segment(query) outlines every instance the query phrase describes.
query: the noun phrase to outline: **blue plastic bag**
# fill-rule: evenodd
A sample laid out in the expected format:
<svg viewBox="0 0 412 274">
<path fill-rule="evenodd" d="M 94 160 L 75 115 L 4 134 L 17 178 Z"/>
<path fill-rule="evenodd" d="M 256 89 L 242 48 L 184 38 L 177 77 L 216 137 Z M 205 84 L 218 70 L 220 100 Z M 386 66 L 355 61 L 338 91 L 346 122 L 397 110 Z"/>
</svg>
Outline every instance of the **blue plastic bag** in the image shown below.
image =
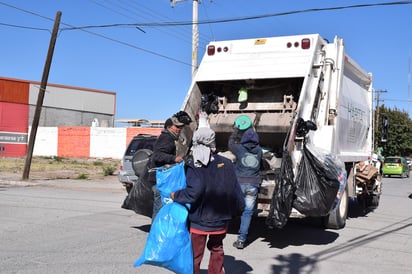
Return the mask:
<svg viewBox="0 0 412 274">
<path fill-rule="evenodd" d="M 169 165 L 157 168 L 156 171 L 156 184 L 161 196 L 162 203 L 164 205 L 170 202 L 170 193 L 175 191 L 180 190 L 186 187 L 186 180 L 184 166 L 184 162 L 183 162 L 172 165 Z"/>
<path fill-rule="evenodd" d="M 163 205 L 153 221 L 142 255 L 133 264 L 134 268 L 143 264 L 147 264 L 166 268 L 176 273 L 185 274 L 193 274 L 193 253 L 190 235 L 187 224 L 188 210 L 186 207 L 176 202 L 169 201 L 170 192 L 182 189 L 186 186 L 186 180 L 184 170 L 184 163 L 180 163 L 168 169 L 159 168 L 156 175 L 158 188 L 161 193 Z"/>
<path fill-rule="evenodd" d="M 143 253 L 137 261 L 133 264 L 134 268 L 143 264 L 147 264 L 166 268 L 176 273 L 183 274 L 193 274 L 193 256 L 191 240 L 186 221 L 188 213 L 187 209 L 182 205 L 176 202 L 172 202 L 163 206 L 156 216 L 149 233 Z"/>
</svg>

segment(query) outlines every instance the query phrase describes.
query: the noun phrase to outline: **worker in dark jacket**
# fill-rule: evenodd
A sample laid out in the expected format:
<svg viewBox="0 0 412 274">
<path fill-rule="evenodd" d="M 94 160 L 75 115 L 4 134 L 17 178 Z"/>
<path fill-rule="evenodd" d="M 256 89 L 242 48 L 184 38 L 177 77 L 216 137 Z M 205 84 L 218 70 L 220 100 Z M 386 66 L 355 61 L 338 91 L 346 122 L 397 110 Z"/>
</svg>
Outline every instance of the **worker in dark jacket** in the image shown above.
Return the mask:
<svg viewBox="0 0 412 274">
<path fill-rule="evenodd" d="M 262 180 L 260 174 L 260 168 L 262 157 L 262 149 L 259 144 L 259 139 L 258 135 L 252 126 L 251 120 L 246 116 L 240 116 L 236 121 L 234 130 L 232 134 L 229 138 L 228 146 L 230 151 L 236 156 L 235 168 L 237 177 L 245 199 L 245 208 L 242 214 L 238 238 L 233 244 L 233 246 L 239 249 L 243 249 L 246 244 L 249 228 L 254 211 L 259 190 Z"/>
<path fill-rule="evenodd" d="M 153 185 L 152 189 L 154 195 L 152 220 L 153 220 L 162 206 L 161 198 L 160 193 L 156 185 L 156 174 L 155 170 L 157 167 L 161 167 L 165 165 L 179 163 L 183 161 L 183 157 L 176 154 L 176 142 L 178 141 L 181 131 L 183 127 L 191 122 L 190 117 L 186 113 L 182 112 L 178 112 L 178 113 L 167 119 L 165 123 L 164 128 L 158 138 L 155 144 L 153 149 L 153 153 L 150 157 L 148 165 L 149 172 L 148 173 L 148 179 Z M 186 114 L 188 118 L 183 119 L 180 117 L 183 117 L 182 113 Z"/>
<path fill-rule="evenodd" d="M 215 151 L 215 135 L 214 131 L 207 127 L 201 127 L 194 133 L 192 143 L 192 149 L 193 160 L 188 165 L 186 175 L 187 185 L 185 189 L 177 191 L 170 195 L 173 200 L 182 204 L 190 204 L 189 216 L 191 237 L 194 257 L 194 274 L 200 273 L 200 265 L 204 254 L 205 246 L 210 250 L 210 256 L 208 269 L 208 273 L 224 273 L 223 262 L 224 262 L 223 239 L 225 238 L 229 222 L 233 216 L 241 213 L 244 207 L 244 198 L 236 178 L 234 167 L 231 161 L 214 153 Z"/>
</svg>

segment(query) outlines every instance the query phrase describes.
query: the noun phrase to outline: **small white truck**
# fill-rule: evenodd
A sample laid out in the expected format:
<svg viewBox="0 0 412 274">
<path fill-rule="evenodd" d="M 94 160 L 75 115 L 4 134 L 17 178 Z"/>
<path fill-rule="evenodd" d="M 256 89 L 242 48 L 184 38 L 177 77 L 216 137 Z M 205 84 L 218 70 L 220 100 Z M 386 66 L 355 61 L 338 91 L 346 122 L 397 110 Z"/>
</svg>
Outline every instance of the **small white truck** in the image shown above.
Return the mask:
<svg viewBox="0 0 412 274">
<path fill-rule="evenodd" d="M 282 164 L 282 154 L 286 152 L 290 155 L 293 170 L 295 177 L 302 158 L 302 149 L 304 143 L 320 149 L 329 153 L 343 162 L 347 173 L 347 178 L 344 190 L 337 193 L 338 201 L 323 218 L 326 228 L 344 228 L 348 211 L 348 198 L 361 198 L 370 206 L 379 206 L 380 182 L 376 180 L 366 180 L 358 181 L 355 177 L 357 163 L 371 160 L 373 146 L 372 127 L 372 102 L 373 98 L 372 75 L 366 72 L 346 54 L 343 39 L 335 37 L 333 42 L 326 41 L 318 34 L 210 42 L 191 84 L 182 107 L 191 117 L 197 117 L 200 112 L 207 113 L 210 126 L 216 133 L 216 144 L 219 151 L 223 152 L 227 151 L 228 138 L 232 132 L 235 119 L 240 115 L 247 115 L 252 119 L 254 127 L 259 135 L 261 146 L 273 156 L 266 170 L 258 200 L 258 210 L 270 212 L 271 200 L 276 198 L 273 190 L 279 182 L 279 171 Z M 296 135 L 298 120 L 310 121 L 317 130 L 310 130 L 305 137 Z M 199 123 L 196 122 L 182 132 L 189 140 Z M 178 145 L 178 151 L 187 151 L 190 144 Z M 290 216 L 303 216 L 293 209 Z"/>
</svg>

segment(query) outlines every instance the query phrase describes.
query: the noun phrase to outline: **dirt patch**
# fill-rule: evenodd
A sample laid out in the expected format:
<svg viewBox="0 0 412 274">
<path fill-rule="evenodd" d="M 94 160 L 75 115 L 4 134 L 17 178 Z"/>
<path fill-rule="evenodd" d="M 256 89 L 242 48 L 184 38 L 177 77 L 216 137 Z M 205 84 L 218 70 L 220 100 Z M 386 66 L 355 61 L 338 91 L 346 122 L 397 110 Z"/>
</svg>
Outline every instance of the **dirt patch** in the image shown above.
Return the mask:
<svg viewBox="0 0 412 274">
<path fill-rule="evenodd" d="M 120 160 L 108 159 L 78 159 L 55 157 L 33 157 L 30 166 L 29 179 L 51 180 L 62 179 L 93 180 L 103 180 L 107 177 L 117 176 Z M 4 157 L 0 159 L 0 179 L 7 180 L 20 180 L 23 174 L 26 158 L 16 158 Z"/>
</svg>

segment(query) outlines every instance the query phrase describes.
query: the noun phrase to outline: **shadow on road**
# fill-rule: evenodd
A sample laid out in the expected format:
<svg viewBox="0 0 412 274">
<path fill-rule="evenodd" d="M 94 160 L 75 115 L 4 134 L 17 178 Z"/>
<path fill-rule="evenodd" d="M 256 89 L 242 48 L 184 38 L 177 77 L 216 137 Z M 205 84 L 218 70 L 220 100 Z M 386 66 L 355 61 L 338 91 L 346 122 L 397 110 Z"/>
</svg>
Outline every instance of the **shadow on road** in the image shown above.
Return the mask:
<svg viewBox="0 0 412 274">
<path fill-rule="evenodd" d="M 302 246 L 307 244 L 314 245 L 327 245 L 333 243 L 339 236 L 339 230 L 324 229 L 321 218 L 317 218 L 289 219 L 285 227 L 281 229 L 274 228 L 270 228 L 265 224 L 266 217 L 254 217 L 251 224 L 248 239 L 249 245 L 258 240 L 262 242 L 267 242 L 268 248 L 286 249 L 289 246 Z M 273 257 L 278 263 L 272 265 L 271 273 L 275 274 L 280 273 L 300 273 L 304 268 L 306 273 L 317 273 L 318 261 L 330 257 L 332 257 L 340 252 L 345 252 L 358 245 L 361 245 L 368 241 L 374 240 L 382 235 L 380 235 L 359 241 L 356 239 L 352 242 L 329 248 L 312 256 L 307 256 L 297 253 L 283 254 Z M 254 269 L 245 260 L 237 260 L 235 256 L 225 255 L 225 271 L 229 274 L 240 274 L 253 273 Z M 364 217 L 374 210 L 366 209 L 354 201 L 349 202 L 349 211 L 348 218 L 359 218 Z M 228 234 L 237 235 L 240 224 L 240 218 L 236 218 L 230 224 Z M 148 233 L 150 230 L 150 224 L 132 228 Z M 207 270 L 202 269 L 200 274 L 206 274 Z M 245 251 L 249 248 L 246 246 Z M 412 198 L 412 194 L 408 197 Z"/>
<path fill-rule="evenodd" d="M 255 217 L 252 221 L 251 227 L 249 232 L 248 241 L 250 244 L 257 240 L 268 243 L 268 248 L 274 248 L 283 249 L 289 246 L 300 246 L 308 244 L 315 245 L 326 245 L 335 241 L 339 235 L 337 232 L 329 231 L 325 230 L 322 226 L 322 222 L 317 218 L 295 219 L 290 219 L 284 228 L 280 229 L 270 229 L 265 223 L 265 217 Z M 274 258 L 279 262 L 279 265 L 273 265 L 271 273 L 299 273 L 303 266 L 316 266 L 316 261 L 309 257 L 303 256 L 300 254 L 291 254 L 287 255 L 280 255 Z M 234 259 L 229 256 L 225 256 L 225 267 L 226 273 L 240 274 L 253 273 L 253 269 L 244 261 L 239 261 Z M 231 223 L 228 234 L 236 234 L 239 227 L 240 219 L 236 219 Z M 287 268 L 289 272 L 282 272 Z M 248 247 L 245 248 L 246 253 Z"/>
<path fill-rule="evenodd" d="M 138 230 L 139 230 L 143 232 L 149 233 L 151 226 L 150 224 L 146 224 L 148 225 L 137 226 L 131 227 Z"/>
<path fill-rule="evenodd" d="M 260 238 L 265 242 L 268 242 L 269 247 L 282 249 L 290 245 L 299 246 L 306 244 L 310 244 L 321 245 L 333 242 L 338 236 L 338 234 L 334 232 L 324 230 L 321 226 L 320 220 L 312 219 L 290 219 L 284 228 L 280 229 L 275 228 L 271 230 L 265 223 L 265 218 L 261 217 L 255 217 L 252 221 L 248 237 L 248 244 L 252 243 L 256 240 Z M 230 225 L 228 233 L 233 234 L 238 234 L 240 219 L 236 219 Z M 303 225 L 305 229 L 301 229 Z"/>
</svg>

